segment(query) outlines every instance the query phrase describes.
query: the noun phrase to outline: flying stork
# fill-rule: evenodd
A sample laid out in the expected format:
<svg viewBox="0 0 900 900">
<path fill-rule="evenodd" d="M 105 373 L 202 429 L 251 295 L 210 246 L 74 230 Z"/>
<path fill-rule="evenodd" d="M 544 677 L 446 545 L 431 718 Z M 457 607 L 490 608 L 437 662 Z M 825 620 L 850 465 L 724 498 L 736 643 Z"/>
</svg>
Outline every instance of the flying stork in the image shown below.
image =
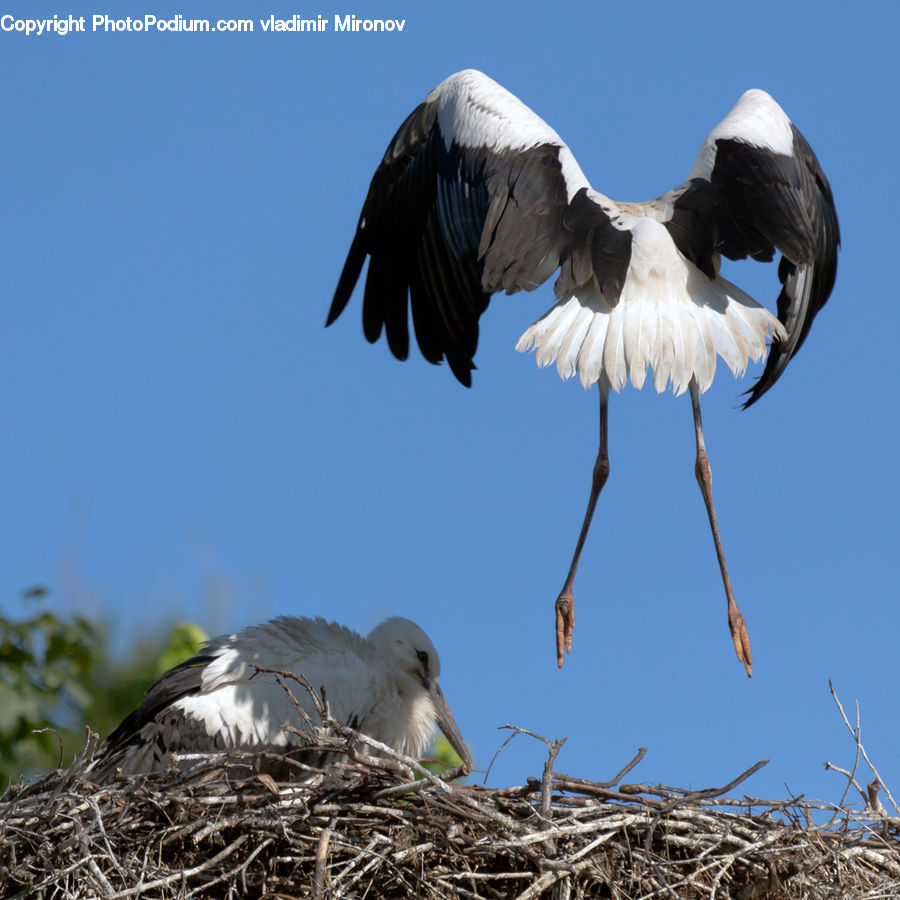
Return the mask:
<svg viewBox="0 0 900 900">
<path fill-rule="evenodd" d="M 438 683 L 440 660 L 431 640 L 418 625 L 405 618 L 388 618 L 365 637 L 339 624 L 319 618 L 284 617 L 213 639 L 196 655 L 163 674 L 149 689 L 139 706 L 106 739 L 92 767 L 91 778 L 102 784 L 119 772 L 126 775 L 167 769 L 175 752 L 206 752 L 236 749 L 273 752 L 304 759 L 302 731 L 309 727 L 295 710 L 286 691 L 271 674 L 258 672 L 255 665 L 305 676 L 315 690 L 324 685 L 332 716 L 402 753 L 419 757 L 427 747 L 438 724 L 469 771 L 474 764 Z M 314 722 L 317 716 L 309 692 L 300 689 L 292 693 Z M 260 771 L 290 772 L 289 767 L 260 761 Z"/>
<path fill-rule="evenodd" d="M 738 658 L 752 676 L 752 656 L 746 625 L 733 595 L 713 505 L 710 470 L 703 437 L 699 397 L 712 383 L 718 354 L 739 378 L 749 362 L 765 358 L 769 337 L 772 351 L 743 408 L 752 405 L 773 386 L 806 338 L 815 317 L 829 297 L 835 280 L 839 229 L 830 186 L 810 145 L 768 93 L 750 89 L 704 140 L 685 183 L 656 199 L 639 203 L 616 202 L 593 189 L 566 144 L 541 118 L 497 83 L 478 71 L 464 70 L 439 83 L 402 123 L 374 174 L 325 324 L 331 325 L 347 306 L 367 258 L 362 327 L 370 343 L 385 332 L 390 350 L 400 360 L 409 355 L 408 307 L 422 355 L 433 364 L 445 359 L 458 381 L 470 387 L 480 317 L 494 293 L 534 289 L 558 270 L 554 288 L 558 302 L 519 338 L 517 350 L 535 349 L 539 367 L 554 363 L 563 380 L 577 373 L 585 389 L 596 383 L 600 400 L 599 442 L 588 506 L 566 579 L 555 604 L 558 666 L 571 649 L 574 620 L 573 581 L 598 496 L 608 476 L 607 415 L 609 388 L 620 391 L 629 379 L 640 390 L 649 365 L 657 392 L 690 393 L 696 441 L 695 473 L 706 505 L 727 600 L 729 626 Z M 719 274 L 720 257 L 769 261 L 779 251 L 777 317 Z"/>
</svg>

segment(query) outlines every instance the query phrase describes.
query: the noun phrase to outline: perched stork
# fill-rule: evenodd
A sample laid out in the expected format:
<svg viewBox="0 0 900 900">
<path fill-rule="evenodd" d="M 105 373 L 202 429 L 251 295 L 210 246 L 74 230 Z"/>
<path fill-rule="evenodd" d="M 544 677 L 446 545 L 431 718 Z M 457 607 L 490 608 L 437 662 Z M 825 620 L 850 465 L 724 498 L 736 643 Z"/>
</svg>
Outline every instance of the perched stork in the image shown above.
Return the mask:
<svg viewBox="0 0 900 900">
<path fill-rule="evenodd" d="M 702 433 L 699 398 L 713 380 L 718 354 L 737 377 L 766 354 L 766 338 L 772 337 L 770 358 L 743 407 L 750 406 L 772 387 L 801 346 L 835 282 L 839 229 L 830 186 L 811 147 L 774 100 L 762 90 L 749 90 L 705 139 L 685 182 L 657 199 L 640 203 L 616 202 L 593 189 L 566 144 L 539 116 L 481 72 L 464 70 L 440 83 L 399 127 L 373 177 L 327 319 L 330 326 L 346 306 L 369 257 L 363 300 L 363 333 L 373 343 L 384 330 L 392 354 L 405 360 L 409 346 L 408 307 L 422 355 L 433 364 L 445 359 L 459 382 L 469 387 L 478 337 L 478 322 L 493 293 L 534 289 L 559 269 L 555 285 L 556 304 L 520 337 L 517 350 L 535 348 L 539 367 L 555 362 L 563 380 L 577 373 L 585 389 L 597 383 L 600 400 L 599 445 L 588 506 L 569 570 L 555 605 L 558 665 L 571 648 L 574 619 L 573 581 L 598 496 L 608 475 L 607 410 L 609 389 L 620 391 L 629 379 L 640 390 L 651 367 L 655 389 L 690 393 L 697 449 L 695 471 L 705 501 L 727 599 L 729 625 L 737 656 L 751 676 L 752 655 L 745 621 L 733 597 L 712 500 L 710 471 Z M 780 251 L 778 319 L 719 273 L 720 257 L 769 261 Z"/>
<path fill-rule="evenodd" d="M 172 752 L 207 752 L 232 749 L 302 755 L 303 737 L 286 728 L 309 730 L 272 674 L 258 672 L 255 665 L 305 676 L 315 690 L 324 685 L 332 717 L 407 755 L 418 756 L 427 748 L 437 723 L 470 771 L 473 763 L 438 683 L 441 662 L 431 641 L 421 628 L 406 618 L 387 618 L 365 638 L 341 625 L 318 618 L 281 617 L 266 623 L 211 640 L 201 652 L 162 675 L 150 688 L 140 704 L 105 740 L 90 776 L 101 783 L 117 773 L 130 774 L 164 769 L 170 764 Z M 301 688 L 292 693 L 315 723 L 316 715 L 311 696 Z M 275 765 L 277 774 L 290 770 Z"/>
</svg>

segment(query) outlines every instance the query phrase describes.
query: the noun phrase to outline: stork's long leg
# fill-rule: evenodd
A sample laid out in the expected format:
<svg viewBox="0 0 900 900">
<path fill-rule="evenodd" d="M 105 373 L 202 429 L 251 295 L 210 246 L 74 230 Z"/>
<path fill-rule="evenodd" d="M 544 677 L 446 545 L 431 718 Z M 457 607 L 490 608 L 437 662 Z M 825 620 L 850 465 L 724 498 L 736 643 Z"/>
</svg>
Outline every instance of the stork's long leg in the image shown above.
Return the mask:
<svg viewBox="0 0 900 900">
<path fill-rule="evenodd" d="M 738 659 L 744 664 L 748 677 L 752 676 L 752 656 L 749 637 L 744 618 L 734 598 L 728 573 L 711 492 L 711 474 L 703 436 L 698 387 L 696 380 L 692 378 L 689 387 L 692 405 L 697 449 L 695 468 L 695 474 L 705 502 L 727 599 L 729 627 Z"/>
<path fill-rule="evenodd" d="M 556 617 L 556 641 L 558 666 L 562 667 L 564 660 L 564 652 L 571 652 L 574 626 L 574 607 L 573 584 L 583 547 L 591 522 L 598 497 L 607 479 L 610 467 L 607 451 L 608 403 L 608 385 L 598 382 L 600 397 L 599 444 L 596 460 L 593 469 L 591 491 L 586 512 L 568 573 L 563 587 L 555 603 Z"/>
</svg>

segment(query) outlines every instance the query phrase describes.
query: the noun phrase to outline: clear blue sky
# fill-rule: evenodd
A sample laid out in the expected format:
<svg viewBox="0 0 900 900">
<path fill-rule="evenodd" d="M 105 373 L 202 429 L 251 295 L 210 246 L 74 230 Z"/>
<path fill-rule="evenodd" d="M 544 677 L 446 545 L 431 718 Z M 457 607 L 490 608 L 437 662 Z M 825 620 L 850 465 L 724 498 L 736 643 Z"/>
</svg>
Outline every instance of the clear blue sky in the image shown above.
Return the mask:
<svg viewBox="0 0 900 900">
<path fill-rule="evenodd" d="M 594 780 L 611 777 L 641 744 L 650 749 L 635 778 L 699 788 L 723 783 L 762 757 L 773 762 L 744 787 L 757 796 L 839 797 L 843 782 L 820 763 L 851 764 L 854 750 L 827 692 L 830 676 L 847 707 L 861 703 L 864 741 L 895 793 L 900 792 L 897 701 L 898 421 L 894 374 L 898 330 L 896 44 L 900 14 L 893 4 L 760 3 L 750 11 L 718 3 L 556 4 L 536 14 L 520 4 L 382 2 L 368 7 L 276 3 L 116 4 L 117 15 L 246 17 L 349 13 L 407 20 L 400 34 L 190 34 L 0 34 L 0 82 L 3 88 L 0 373 L 0 604 L 15 614 L 21 588 L 46 583 L 58 610 L 109 614 L 124 637 L 184 616 L 220 632 L 282 614 L 325 615 L 365 631 L 391 613 L 422 623 L 442 653 L 445 691 L 480 764 L 490 761 L 507 721 L 568 742 L 558 768 Z M 597 398 L 512 350 L 520 333 L 552 303 L 552 288 L 493 301 L 484 319 L 472 391 L 417 356 L 402 364 L 362 339 L 359 296 L 334 328 L 322 325 L 372 172 L 397 125 L 437 82 L 464 66 L 480 68 L 515 92 L 563 136 L 598 190 L 621 200 L 648 200 L 683 181 L 703 137 L 749 86 L 769 90 L 810 140 L 832 182 L 844 238 L 836 290 L 777 388 L 747 413 L 736 409 L 742 389 L 723 365 L 702 406 L 723 538 L 735 590 L 750 626 L 756 674 L 749 682 L 732 651 L 715 555 L 694 470 L 690 400 L 629 388 L 610 400 L 610 473 L 576 583 L 575 651 L 561 672 L 555 668 L 552 611 L 583 513 L 595 448 Z M 544 748 L 521 738 L 498 761 L 492 783 L 516 783 L 540 772 Z M 771 307 L 777 292 L 776 267 L 745 263 L 727 268 L 729 276 Z M 14 17 L 97 12 L 76 0 L 69 5 L 7 4 Z"/>
</svg>

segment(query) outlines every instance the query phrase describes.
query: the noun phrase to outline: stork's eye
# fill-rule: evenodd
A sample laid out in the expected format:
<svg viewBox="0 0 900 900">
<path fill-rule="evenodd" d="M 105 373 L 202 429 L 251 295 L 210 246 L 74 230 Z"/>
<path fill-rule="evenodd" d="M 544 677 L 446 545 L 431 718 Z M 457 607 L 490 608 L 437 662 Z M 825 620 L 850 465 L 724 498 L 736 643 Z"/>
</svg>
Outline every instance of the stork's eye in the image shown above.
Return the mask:
<svg viewBox="0 0 900 900">
<path fill-rule="evenodd" d="M 417 650 L 416 653 L 417 658 L 427 671 L 428 667 L 428 652 L 421 650 Z"/>
</svg>

